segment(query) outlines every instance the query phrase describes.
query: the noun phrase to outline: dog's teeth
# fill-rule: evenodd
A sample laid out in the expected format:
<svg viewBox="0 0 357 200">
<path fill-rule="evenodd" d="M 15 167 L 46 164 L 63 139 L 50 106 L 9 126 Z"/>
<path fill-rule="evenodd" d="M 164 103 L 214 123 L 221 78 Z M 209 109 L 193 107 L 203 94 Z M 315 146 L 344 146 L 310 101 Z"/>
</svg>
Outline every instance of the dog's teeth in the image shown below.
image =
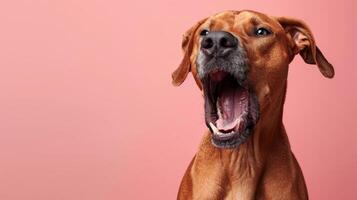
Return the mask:
<svg viewBox="0 0 357 200">
<path fill-rule="evenodd" d="M 221 133 L 211 121 L 210 124 L 209 124 L 214 134 L 219 135 L 224 135 L 224 133 Z"/>
<path fill-rule="evenodd" d="M 219 131 L 216 127 L 211 121 L 210 124 L 209 124 L 214 133 L 219 134 Z"/>
</svg>

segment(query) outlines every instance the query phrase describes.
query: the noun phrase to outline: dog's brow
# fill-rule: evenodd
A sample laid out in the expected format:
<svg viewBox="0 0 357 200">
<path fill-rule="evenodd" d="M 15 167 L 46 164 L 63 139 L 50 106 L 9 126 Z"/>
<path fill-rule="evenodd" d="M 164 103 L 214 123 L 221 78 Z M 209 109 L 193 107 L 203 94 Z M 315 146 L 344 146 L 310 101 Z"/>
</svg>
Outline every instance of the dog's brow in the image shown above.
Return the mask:
<svg viewBox="0 0 357 200">
<path fill-rule="evenodd" d="M 250 20 L 250 21 L 253 25 L 257 25 L 260 24 L 260 21 L 257 17 L 253 16 Z"/>
</svg>

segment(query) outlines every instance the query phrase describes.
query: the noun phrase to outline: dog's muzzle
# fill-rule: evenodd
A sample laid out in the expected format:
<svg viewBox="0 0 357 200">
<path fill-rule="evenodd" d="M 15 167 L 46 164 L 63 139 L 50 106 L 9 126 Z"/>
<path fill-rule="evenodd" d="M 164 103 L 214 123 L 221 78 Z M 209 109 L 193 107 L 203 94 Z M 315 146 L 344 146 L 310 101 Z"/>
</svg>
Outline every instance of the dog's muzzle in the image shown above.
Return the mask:
<svg viewBox="0 0 357 200">
<path fill-rule="evenodd" d="M 212 132 L 212 142 L 216 147 L 225 148 L 232 148 L 237 147 L 246 140 L 251 133 L 254 126 L 257 122 L 259 115 L 259 108 L 257 99 L 254 93 L 250 87 L 247 78 L 248 64 L 246 54 L 237 37 L 228 32 L 221 31 L 209 32 L 202 36 L 201 47 L 196 61 L 198 71 L 198 75 L 202 82 L 205 101 L 205 118 L 206 124 Z"/>
</svg>

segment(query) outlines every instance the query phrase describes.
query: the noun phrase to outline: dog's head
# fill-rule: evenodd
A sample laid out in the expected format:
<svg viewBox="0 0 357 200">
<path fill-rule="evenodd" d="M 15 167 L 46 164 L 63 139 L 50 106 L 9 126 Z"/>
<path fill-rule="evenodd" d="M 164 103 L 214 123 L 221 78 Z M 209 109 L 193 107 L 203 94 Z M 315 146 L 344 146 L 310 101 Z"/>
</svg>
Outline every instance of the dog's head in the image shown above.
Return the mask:
<svg viewBox="0 0 357 200">
<path fill-rule="evenodd" d="M 172 75 L 174 85 L 180 85 L 191 71 L 198 86 L 203 91 L 205 102 L 205 121 L 212 133 L 212 142 L 216 147 L 229 148 L 237 147 L 246 140 L 257 123 L 261 112 L 275 101 L 283 103 L 285 94 L 288 66 L 296 54 L 300 54 L 306 63 L 317 65 L 320 71 L 325 77 L 332 78 L 335 74 L 332 66 L 325 58 L 316 45 L 312 33 L 304 22 L 295 19 L 282 17 L 271 17 L 264 14 L 252 11 L 225 11 L 200 21 L 184 34 L 182 45 L 184 56 L 182 62 Z"/>
</svg>

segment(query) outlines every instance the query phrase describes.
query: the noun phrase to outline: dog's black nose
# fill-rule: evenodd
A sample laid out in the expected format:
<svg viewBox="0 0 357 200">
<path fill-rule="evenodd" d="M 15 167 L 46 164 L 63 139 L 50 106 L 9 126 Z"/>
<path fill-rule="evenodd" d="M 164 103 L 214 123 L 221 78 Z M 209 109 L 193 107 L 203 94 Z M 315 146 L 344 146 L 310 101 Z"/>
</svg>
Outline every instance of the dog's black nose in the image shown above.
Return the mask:
<svg viewBox="0 0 357 200">
<path fill-rule="evenodd" d="M 208 32 L 203 38 L 201 42 L 201 48 L 203 52 L 207 55 L 213 55 L 222 56 L 226 55 L 238 46 L 238 39 L 230 33 L 225 31 L 215 31 L 213 32 Z"/>
</svg>

